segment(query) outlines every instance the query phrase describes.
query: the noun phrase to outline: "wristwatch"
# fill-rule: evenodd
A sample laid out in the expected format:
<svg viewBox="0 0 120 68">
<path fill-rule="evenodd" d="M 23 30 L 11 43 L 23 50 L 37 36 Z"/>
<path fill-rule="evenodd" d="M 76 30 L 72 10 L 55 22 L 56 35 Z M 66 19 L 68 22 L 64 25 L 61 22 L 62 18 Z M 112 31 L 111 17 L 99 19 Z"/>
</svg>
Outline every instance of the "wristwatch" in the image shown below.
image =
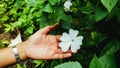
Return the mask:
<svg viewBox="0 0 120 68">
<path fill-rule="evenodd" d="M 16 60 L 17 63 L 20 63 L 21 62 L 20 57 L 18 53 L 18 49 L 16 47 L 16 45 L 11 47 L 14 49 L 12 49 L 14 53 Z"/>
</svg>

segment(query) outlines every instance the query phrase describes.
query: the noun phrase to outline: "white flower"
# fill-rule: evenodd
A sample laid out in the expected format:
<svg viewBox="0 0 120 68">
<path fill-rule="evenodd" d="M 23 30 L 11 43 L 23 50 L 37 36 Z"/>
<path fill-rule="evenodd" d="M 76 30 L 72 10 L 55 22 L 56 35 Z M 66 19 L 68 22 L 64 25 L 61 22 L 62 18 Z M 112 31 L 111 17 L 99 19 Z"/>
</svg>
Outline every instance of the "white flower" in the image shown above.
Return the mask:
<svg viewBox="0 0 120 68">
<path fill-rule="evenodd" d="M 67 52 L 70 48 L 72 52 L 77 52 L 78 49 L 80 49 L 80 45 L 82 45 L 83 36 L 78 36 L 77 38 L 78 32 L 78 30 L 76 30 L 70 29 L 69 32 L 69 34 L 65 33 L 66 32 L 63 33 L 61 39 L 60 37 L 61 43 L 60 41 L 59 47 L 61 47 L 62 51 L 65 52 Z"/>
<path fill-rule="evenodd" d="M 71 0 L 69 0 L 65 2 L 64 5 L 64 9 L 67 13 L 67 11 L 71 11 L 70 8 L 70 6 L 72 6 Z"/>
</svg>

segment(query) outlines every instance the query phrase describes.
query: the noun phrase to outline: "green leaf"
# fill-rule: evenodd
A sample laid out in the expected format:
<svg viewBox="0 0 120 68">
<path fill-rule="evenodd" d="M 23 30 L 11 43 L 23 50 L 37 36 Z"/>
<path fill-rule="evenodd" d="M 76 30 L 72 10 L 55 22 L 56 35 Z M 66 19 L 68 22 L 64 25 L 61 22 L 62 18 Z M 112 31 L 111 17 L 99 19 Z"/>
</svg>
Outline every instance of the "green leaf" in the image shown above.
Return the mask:
<svg viewBox="0 0 120 68">
<path fill-rule="evenodd" d="M 99 58 L 99 60 L 101 63 L 103 67 L 104 68 L 116 68 L 116 64 L 115 61 L 114 56 L 109 56 L 103 55 L 103 56 Z"/>
<path fill-rule="evenodd" d="M 102 41 L 106 39 L 106 35 L 103 34 L 97 31 L 93 31 L 92 33 L 91 31 L 91 36 L 92 38 L 95 42 L 97 44 L 101 43 Z"/>
<path fill-rule="evenodd" d="M 37 0 L 25 0 L 25 4 L 26 2 L 28 6 L 34 6 L 38 3 Z"/>
<path fill-rule="evenodd" d="M 70 29 L 71 27 L 71 23 L 69 22 L 61 21 L 60 24 L 62 28 L 66 29 Z"/>
<path fill-rule="evenodd" d="M 15 28 L 16 27 L 18 27 L 22 26 L 22 22 L 18 21 L 15 22 L 10 24 Z"/>
<path fill-rule="evenodd" d="M 26 34 L 32 34 L 34 29 L 34 28 L 35 27 L 32 26 L 28 27 L 25 31 Z"/>
<path fill-rule="evenodd" d="M 11 30 L 13 30 L 13 26 L 9 24 L 4 24 L 5 28 L 4 31 L 5 29 L 5 33 Z"/>
<path fill-rule="evenodd" d="M 20 64 L 17 64 L 17 68 L 22 68 Z"/>
<path fill-rule="evenodd" d="M 42 15 L 40 21 L 39 25 L 41 29 L 42 27 L 43 29 L 46 25 L 47 27 L 47 22 L 46 24 L 47 20 L 45 16 L 46 15 Z"/>
<path fill-rule="evenodd" d="M 90 14 L 92 11 L 93 13 L 93 7 L 91 2 L 89 1 L 88 0 L 86 5 L 81 7 L 80 10 L 81 11 L 83 12 L 81 13 Z"/>
<path fill-rule="evenodd" d="M 95 21 L 97 22 L 103 19 L 108 13 L 107 11 L 102 8 L 98 7 L 95 9 Z"/>
<path fill-rule="evenodd" d="M 30 11 L 30 7 L 28 6 L 24 8 L 23 9 L 23 13 L 25 14 L 29 12 Z"/>
<path fill-rule="evenodd" d="M 43 12 L 43 10 L 38 10 L 40 11 L 35 12 L 33 15 L 37 17 L 41 17 L 41 16 Z"/>
<path fill-rule="evenodd" d="M 96 56 L 97 55 L 95 55 L 90 63 L 90 68 L 103 68 L 102 64 L 100 62 Z"/>
<path fill-rule="evenodd" d="M 61 64 L 54 67 L 55 68 L 82 68 L 81 64 L 78 62 L 67 62 L 62 64 Z"/>
<path fill-rule="evenodd" d="M 119 41 L 115 40 L 111 41 L 104 47 L 104 48 L 101 53 L 101 55 L 113 55 L 120 49 L 120 45 Z"/>
<path fill-rule="evenodd" d="M 67 15 L 63 13 L 61 17 L 61 19 L 67 22 L 72 22 L 72 17 L 69 15 Z"/>
<path fill-rule="evenodd" d="M 60 0 L 48 0 L 51 5 L 54 5 L 58 2 L 60 2 Z"/>
<path fill-rule="evenodd" d="M 56 11 L 52 13 L 49 17 L 50 21 L 49 20 L 50 25 L 52 25 L 56 22 L 58 22 L 61 18 L 61 17 L 64 13 L 63 9 L 60 7 L 59 7 L 55 10 Z"/>
<path fill-rule="evenodd" d="M 50 13 L 53 12 L 53 7 L 49 4 L 48 4 L 44 7 L 43 11 Z"/>
<path fill-rule="evenodd" d="M 43 63 L 43 60 L 33 60 L 34 63 L 36 63 L 35 67 L 37 67 Z"/>
<path fill-rule="evenodd" d="M 23 67 L 26 68 L 27 68 L 27 65 L 25 63 Z"/>
<path fill-rule="evenodd" d="M 113 7 L 117 4 L 118 0 L 101 0 L 101 3 L 107 8 L 108 12 L 111 12 L 112 8 L 115 8 Z"/>
<path fill-rule="evenodd" d="M 20 0 L 16 0 L 15 6 L 16 10 L 19 8 L 20 8 L 21 2 Z"/>
<path fill-rule="evenodd" d="M 4 46 L 9 44 L 9 41 L 7 40 L 5 40 L 5 38 L 1 40 L 0 41 L 0 49 L 3 48 L 4 48 L 6 47 Z"/>
</svg>

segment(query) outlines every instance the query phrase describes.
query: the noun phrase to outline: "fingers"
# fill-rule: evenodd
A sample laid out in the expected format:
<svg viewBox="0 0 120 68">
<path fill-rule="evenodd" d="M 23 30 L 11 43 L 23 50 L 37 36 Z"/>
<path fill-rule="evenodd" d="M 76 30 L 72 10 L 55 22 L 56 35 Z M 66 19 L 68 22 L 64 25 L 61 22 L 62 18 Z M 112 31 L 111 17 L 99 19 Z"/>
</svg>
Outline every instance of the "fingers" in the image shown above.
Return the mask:
<svg viewBox="0 0 120 68">
<path fill-rule="evenodd" d="M 59 26 L 59 24 L 57 23 L 52 26 L 48 26 L 40 30 L 40 31 L 42 34 L 46 34 L 52 30 Z"/>
<path fill-rule="evenodd" d="M 63 54 L 57 54 L 53 55 L 53 59 L 63 58 L 67 58 L 72 56 L 72 54 L 70 53 L 65 53 Z"/>
<path fill-rule="evenodd" d="M 60 39 L 61 35 L 57 35 L 55 36 L 57 41 L 60 42 Z"/>
<path fill-rule="evenodd" d="M 63 52 L 61 48 L 58 49 L 54 52 L 57 54 L 68 53 L 72 53 L 71 50 L 66 51 L 68 52 Z"/>
<path fill-rule="evenodd" d="M 61 49 L 60 48 L 56 50 L 55 53 L 56 54 L 62 54 L 63 53 Z"/>
</svg>

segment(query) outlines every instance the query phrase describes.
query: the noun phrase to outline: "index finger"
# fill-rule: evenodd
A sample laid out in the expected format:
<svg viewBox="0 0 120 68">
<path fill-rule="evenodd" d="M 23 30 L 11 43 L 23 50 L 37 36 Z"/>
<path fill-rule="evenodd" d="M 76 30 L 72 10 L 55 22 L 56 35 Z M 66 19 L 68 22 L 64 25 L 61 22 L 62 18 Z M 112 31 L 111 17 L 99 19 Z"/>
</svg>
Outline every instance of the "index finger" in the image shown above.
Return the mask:
<svg viewBox="0 0 120 68">
<path fill-rule="evenodd" d="M 59 23 L 57 23 L 52 26 L 48 26 L 40 30 L 40 33 L 45 34 L 46 34 L 52 30 L 59 26 Z"/>
</svg>

